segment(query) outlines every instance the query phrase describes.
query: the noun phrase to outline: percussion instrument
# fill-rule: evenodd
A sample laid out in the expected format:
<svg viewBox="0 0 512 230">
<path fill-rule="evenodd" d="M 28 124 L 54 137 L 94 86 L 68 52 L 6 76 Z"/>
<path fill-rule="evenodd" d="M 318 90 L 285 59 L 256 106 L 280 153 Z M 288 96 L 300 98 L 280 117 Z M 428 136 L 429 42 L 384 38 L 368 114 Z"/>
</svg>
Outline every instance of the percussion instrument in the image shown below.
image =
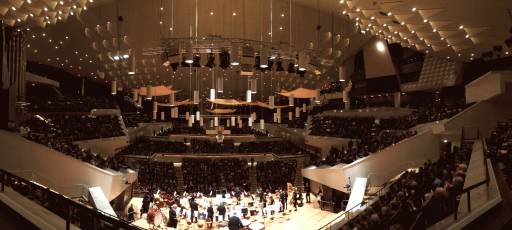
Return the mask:
<svg viewBox="0 0 512 230">
<path fill-rule="evenodd" d="M 147 220 L 149 224 L 153 224 L 155 226 L 160 226 L 163 221 L 163 216 L 159 209 L 150 209 L 148 212 L 147 216 Z"/>
<path fill-rule="evenodd" d="M 252 221 L 246 219 L 242 219 L 241 221 L 243 226 L 245 227 L 249 226 L 252 222 Z"/>
<path fill-rule="evenodd" d="M 256 222 L 251 223 L 249 226 L 248 226 L 250 230 L 260 230 L 264 229 L 264 225 L 262 223 Z"/>
</svg>

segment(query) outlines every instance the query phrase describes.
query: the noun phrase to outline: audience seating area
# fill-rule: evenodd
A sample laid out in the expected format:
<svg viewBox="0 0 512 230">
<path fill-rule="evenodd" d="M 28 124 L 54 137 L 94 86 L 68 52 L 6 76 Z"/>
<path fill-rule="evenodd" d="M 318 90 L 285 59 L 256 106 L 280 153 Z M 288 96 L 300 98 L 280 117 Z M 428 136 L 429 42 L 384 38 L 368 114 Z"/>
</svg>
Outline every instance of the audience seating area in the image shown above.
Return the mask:
<svg viewBox="0 0 512 230">
<path fill-rule="evenodd" d="M 259 162 L 256 167 L 257 171 L 257 180 L 258 186 L 262 188 L 265 191 L 269 191 L 273 192 L 277 190 L 286 188 L 288 182 L 294 184 L 296 172 L 296 164 L 294 161 L 276 160 L 275 161 Z"/>
<path fill-rule="evenodd" d="M 505 177 L 510 190 L 512 190 L 512 119 L 507 121 L 499 122 L 497 125 L 496 129 L 486 141 L 487 147 L 487 151 L 488 156 L 492 159 L 493 163 L 497 165 L 497 168 L 501 170 Z"/>
<path fill-rule="evenodd" d="M 190 192 L 201 192 L 205 194 L 214 194 L 218 191 L 247 191 L 250 189 L 249 182 L 249 167 L 246 160 L 236 159 L 218 159 L 196 158 L 185 158 L 183 160 L 182 167 L 185 191 Z"/>
<path fill-rule="evenodd" d="M 45 99 L 32 98 L 31 103 L 29 107 L 30 111 L 35 112 L 64 112 L 68 113 L 73 112 L 89 112 L 93 109 L 112 109 L 116 107 L 113 101 L 107 98 L 101 98 L 79 97 L 57 97 L 59 98 Z"/>
<path fill-rule="evenodd" d="M 117 170 L 122 167 L 118 161 L 101 156 L 86 149 L 82 149 L 77 145 L 73 143 L 74 141 L 124 135 L 121 130 L 117 118 L 108 116 L 92 117 L 73 115 L 60 115 L 54 114 L 47 119 L 37 116 L 32 117 L 24 122 L 20 128 L 21 135 L 32 141 L 45 145 L 60 152 L 89 163 L 101 168 L 109 168 Z"/>
<path fill-rule="evenodd" d="M 440 159 L 435 162 L 427 162 L 420 168 L 417 171 L 413 170 L 404 172 L 400 177 L 389 186 L 387 192 L 379 197 L 372 205 L 341 228 L 344 229 L 408 229 L 414 224 L 420 224 L 423 226 L 429 226 L 448 216 L 457 208 L 458 202 L 456 201 L 463 187 L 468 164 L 471 153 L 471 143 L 467 143 L 460 147 L 454 147 L 454 151 L 441 154 Z M 422 223 L 415 223 L 419 214 L 423 215 Z"/>
</svg>

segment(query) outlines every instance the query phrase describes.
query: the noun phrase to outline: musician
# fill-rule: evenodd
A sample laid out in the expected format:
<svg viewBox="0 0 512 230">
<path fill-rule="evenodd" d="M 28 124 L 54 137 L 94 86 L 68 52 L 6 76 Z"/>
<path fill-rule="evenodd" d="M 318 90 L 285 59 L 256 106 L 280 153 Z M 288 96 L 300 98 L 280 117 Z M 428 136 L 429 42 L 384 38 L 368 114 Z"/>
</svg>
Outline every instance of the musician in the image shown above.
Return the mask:
<svg viewBox="0 0 512 230">
<path fill-rule="evenodd" d="M 128 222 L 133 222 L 134 220 L 134 210 L 133 205 L 132 203 L 128 209 Z"/>
<path fill-rule="evenodd" d="M 310 194 L 311 190 L 309 184 L 309 182 L 305 184 L 305 192 L 306 202 L 308 203 L 312 202 L 310 200 Z"/>
<path fill-rule="evenodd" d="M 244 227 L 240 219 L 236 216 L 232 216 L 229 218 L 228 225 L 228 229 L 231 230 L 239 230 Z"/>
<path fill-rule="evenodd" d="M 141 210 L 141 214 L 143 213 L 147 213 L 149 209 L 150 205 L 150 204 L 152 201 L 153 200 L 153 196 L 148 192 L 146 192 L 143 199 L 142 204 Z"/>
<path fill-rule="evenodd" d="M 194 216 L 195 211 L 198 211 L 198 204 L 196 202 L 194 197 L 193 196 L 190 200 L 190 203 L 189 203 L 191 211 L 191 221 L 194 222 L 194 217 L 195 219 L 196 223 L 197 221 L 197 217 Z"/>
<path fill-rule="evenodd" d="M 220 216 L 223 216 L 223 221 L 225 218 L 226 209 L 223 202 L 221 202 L 221 203 L 217 208 L 217 210 Z"/>
<path fill-rule="evenodd" d="M 212 204 L 210 203 L 207 209 L 207 219 L 211 221 L 213 221 L 214 211 Z"/>
<path fill-rule="evenodd" d="M 175 203 L 169 210 L 169 219 L 167 225 L 169 227 L 173 228 L 177 228 L 177 225 L 178 223 L 176 210 L 178 206 Z"/>
<path fill-rule="evenodd" d="M 281 190 L 280 193 L 279 197 L 281 205 L 280 212 L 284 212 L 286 209 L 286 200 L 285 195 L 286 191 L 285 190 Z"/>
<path fill-rule="evenodd" d="M 286 210 L 287 208 L 288 194 L 286 187 L 283 189 L 284 193 L 284 199 L 285 203 L 283 204 L 285 204 L 283 209 Z"/>
<path fill-rule="evenodd" d="M 295 188 L 292 194 L 292 200 L 295 211 L 297 211 L 297 208 L 299 196 L 297 191 Z"/>
</svg>

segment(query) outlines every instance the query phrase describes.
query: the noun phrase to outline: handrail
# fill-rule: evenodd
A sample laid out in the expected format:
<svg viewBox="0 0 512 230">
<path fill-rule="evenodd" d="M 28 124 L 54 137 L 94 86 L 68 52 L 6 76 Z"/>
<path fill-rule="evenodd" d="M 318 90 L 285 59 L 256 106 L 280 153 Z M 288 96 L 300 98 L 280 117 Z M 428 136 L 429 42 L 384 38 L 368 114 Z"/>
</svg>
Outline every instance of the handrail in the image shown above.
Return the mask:
<svg viewBox="0 0 512 230">
<path fill-rule="evenodd" d="M 4 192 L 5 186 L 11 187 L 15 192 L 39 203 L 48 210 L 66 220 L 66 230 L 70 229 L 72 222 L 79 223 L 79 227 L 93 229 L 103 228 L 110 229 L 129 229 L 140 230 L 142 229 L 114 216 L 97 209 L 94 207 L 90 207 L 75 201 L 44 186 L 35 183 L 2 169 L 0 169 L 0 192 Z M 25 192 L 30 193 L 30 196 L 26 196 Z"/>
<path fill-rule="evenodd" d="M 479 138 L 482 142 L 482 150 L 484 153 L 484 159 L 483 163 L 485 168 L 485 174 L 486 178 L 485 179 L 467 187 L 455 195 L 453 200 L 454 206 L 453 214 L 454 216 L 454 220 L 458 220 L 458 213 L 457 206 L 458 208 L 457 202 L 457 198 L 465 193 L 467 193 L 467 204 L 468 212 L 471 212 L 471 195 L 470 195 L 472 190 L 485 184 L 489 185 L 490 179 L 489 170 L 488 166 L 486 153 L 487 147 L 485 141 L 485 139 L 479 135 Z M 423 212 L 421 212 L 415 220 L 413 224 L 409 229 L 411 230 L 414 229 L 419 222 L 420 218 L 423 214 Z M 462 141 L 465 139 L 461 139 Z M 476 132 L 479 133 L 479 131 Z"/>
<path fill-rule="evenodd" d="M 341 217 L 341 219 L 346 217 L 344 216 L 349 214 L 354 210 L 352 209 L 358 209 L 367 202 L 363 199 L 364 200 L 355 205 L 351 208 L 339 214 L 338 215 L 337 217 L 325 224 L 321 227 L 317 229 L 323 229 L 328 228 L 326 227 L 330 225 L 332 226 L 334 222 L 338 221 Z M 375 191 L 375 194 L 379 194 L 385 189 L 390 185 L 380 188 L 376 193 Z M 377 195 L 379 196 L 381 195 Z"/>
</svg>

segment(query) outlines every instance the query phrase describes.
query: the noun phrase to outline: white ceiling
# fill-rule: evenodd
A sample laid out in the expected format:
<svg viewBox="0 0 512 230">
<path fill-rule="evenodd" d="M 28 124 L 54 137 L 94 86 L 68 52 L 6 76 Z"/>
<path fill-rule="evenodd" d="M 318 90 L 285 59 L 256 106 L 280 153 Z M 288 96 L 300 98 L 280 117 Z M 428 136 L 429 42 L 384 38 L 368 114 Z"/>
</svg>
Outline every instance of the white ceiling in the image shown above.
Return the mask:
<svg viewBox="0 0 512 230">
<path fill-rule="evenodd" d="M 309 73 L 304 79 L 291 74 L 270 79 L 269 74 L 260 76 L 262 85 L 273 85 L 268 91 L 276 90 L 276 83 L 288 89 L 300 86 L 315 87 L 324 82 L 337 79 L 336 69 L 345 59 L 358 51 L 362 45 L 371 38 L 371 33 L 379 33 L 390 41 L 398 41 L 405 45 L 414 45 L 418 49 L 461 60 L 468 60 L 492 49 L 493 45 L 504 45 L 504 41 L 510 34 L 511 22 L 505 9 L 512 7 L 512 1 L 508 0 L 436 0 L 422 1 L 416 0 L 388 1 L 355 0 L 351 1 L 326 0 L 198 0 L 198 37 L 216 34 L 226 37 L 240 37 L 248 39 L 270 41 L 290 44 L 297 48 L 310 48 L 310 44 L 326 58 L 334 60 L 334 66 L 320 68 L 325 72 L 320 77 Z M 189 88 L 191 84 L 187 68 L 181 68 L 176 74 L 161 65 L 159 56 L 143 55 L 144 49 L 161 47 L 160 38 L 164 36 L 185 37 L 189 35 L 191 25 L 195 34 L 195 0 L 119 0 L 119 13 L 124 19 L 117 28 L 116 0 L 96 0 L 92 2 L 85 0 L 31 0 L 0 0 L 0 18 L 10 25 L 23 25 L 30 29 L 27 45 L 29 59 L 60 67 L 79 75 L 99 79 L 98 71 L 107 73 L 104 80 L 118 79 L 118 84 L 127 88 L 149 84 L 172 84 L 179 88 Z M 137 75 L 127 76 L 128 63 L 116 64 L 104 57 L 102 61 L 98 56 L 117 50 L 117 32 L 122 40 L 121 49 L 133 49 L 137 57 Z M 236 82 L 231 90 L 227 88 L 225 96 L 233 96 L 247 84 L 231 69 L 216 74 L 226 74 L 226 80 Z M 192 82 L 198 86 L 201 82 L 206 90 L 209 86 L 211 75 L 207 70 L 200 70 L 197 82 Z M 332 35 L 338 35 L 351 39 L 348 47 L 333 42 Z M 371 23 L 371 27 L 365 36 L 355 32 L 355 22 L 365 30 Z M 270 5 L 272 1 L 272 36 L 270 36 Z M 327 53 L 330 48 L 335 54 L 339 49 L 341 56 Z M 392 16 L 384 16 L 379 12 L 391 12 Z M 290 18 L 290 1 L 293 7 Z M 315 29 L 317 25 L 321 25 L 320 30 Z"/>
</svg>

